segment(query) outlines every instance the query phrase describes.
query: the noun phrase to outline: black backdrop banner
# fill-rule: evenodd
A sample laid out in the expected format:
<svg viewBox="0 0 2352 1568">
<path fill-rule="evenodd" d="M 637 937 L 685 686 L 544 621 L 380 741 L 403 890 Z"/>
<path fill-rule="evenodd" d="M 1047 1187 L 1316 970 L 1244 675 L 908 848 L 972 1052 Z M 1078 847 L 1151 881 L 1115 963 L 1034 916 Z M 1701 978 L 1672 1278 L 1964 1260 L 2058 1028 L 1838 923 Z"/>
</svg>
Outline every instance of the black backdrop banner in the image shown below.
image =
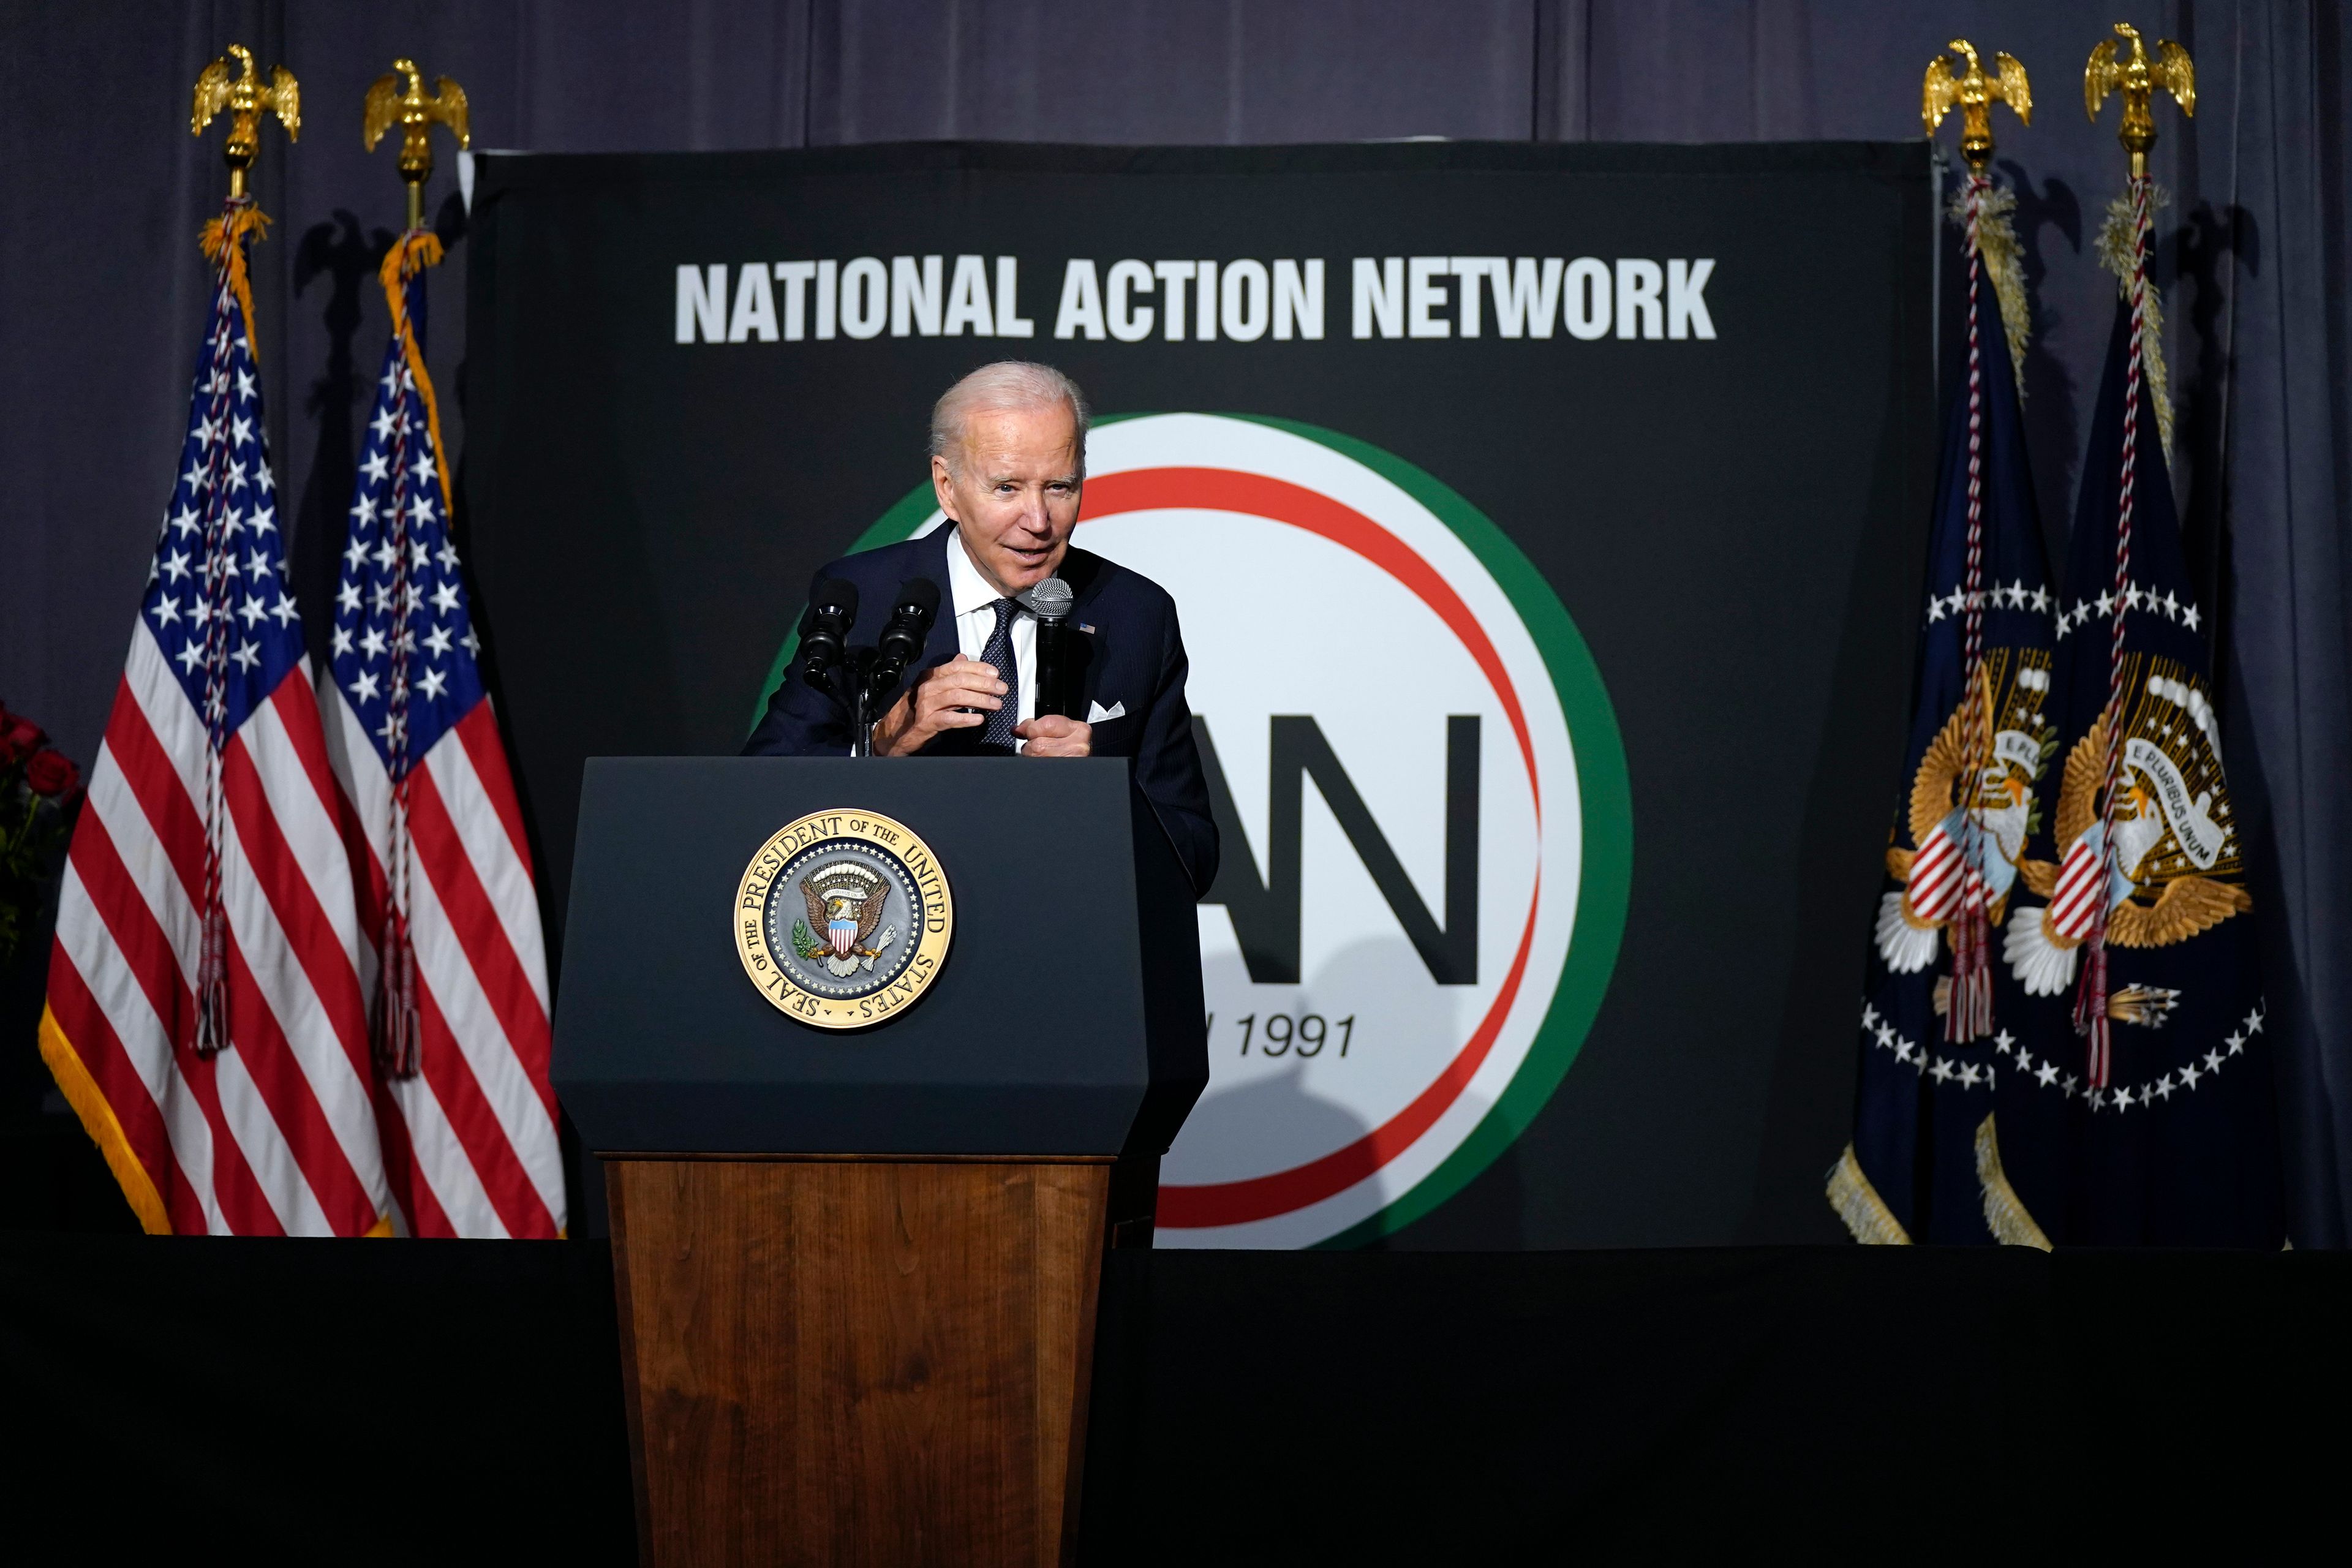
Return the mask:
<svg viewBox="0 0 2352 1568">
<path fill-rule="evenodd" d="M 1078 542 L 1144 571 L 1177 595 L 1225 836 L 1225 868 L 1202 910 L 1213 1083 L 1166 1163 L 1163 1246 L 1548 1247 L 1835 1239 L 1821 1177 L 1847 1135 L 1860 963 L 1902 739 L 1932 465 L 1932 179 L 1924 143 L 1649 147 L 1447 143 L 1223 150 L 938 145 L 785 153 L 481 158 L 473 210 L 462 509 L 501 699 L 559 931 L 583 758 L 732 751 L 740 742 L 821 561 L 936 525 L 922 458 L 929 403 L 958 375 L 993 358 L 1045 359 L 1075 376 L 1098 411 Z M 1049 833 L 1024 822 L 1008 768 L 1007 831 Z"/>
</svg>

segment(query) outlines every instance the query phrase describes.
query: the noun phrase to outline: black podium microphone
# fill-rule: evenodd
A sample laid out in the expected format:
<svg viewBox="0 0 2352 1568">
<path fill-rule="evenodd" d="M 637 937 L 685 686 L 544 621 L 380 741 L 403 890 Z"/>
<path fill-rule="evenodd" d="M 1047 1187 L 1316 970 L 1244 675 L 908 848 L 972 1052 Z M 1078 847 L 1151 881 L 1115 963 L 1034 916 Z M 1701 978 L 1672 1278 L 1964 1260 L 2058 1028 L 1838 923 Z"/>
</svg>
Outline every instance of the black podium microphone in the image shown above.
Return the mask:
<svg viewBox="0 0 2352 1568">
<path fill-rule="evenodd" d="M 889 619 L 877 642 L 876 659 L 869 676 L 867 689 L 869 703 L 878 701 L 896 687 L 908 667 L 920 658 L 940 605 L 940 595 L 937 584 L 925 577 L 904 581 L 894 599 Z"/>
<path fill-rule="evenodd" d="M 801 628 L 803 679 L 813 688 L 829 694 L 831 672 L 843 662 L 846 640 L 855 626 L 860 595 L 855 584 L 838 577 L 819 581 Z"/>
<path fill-rule="evenodd" d="M 1063 698 L 1063 623 L 1073 606 L 1074 595 L 1066 584 L 1056 576 L 1049 576 L 1017 596 L 1017 601 L 1036 618 L 1035 655 L 1036 715 L 1068 716 Z"/>
</svg>

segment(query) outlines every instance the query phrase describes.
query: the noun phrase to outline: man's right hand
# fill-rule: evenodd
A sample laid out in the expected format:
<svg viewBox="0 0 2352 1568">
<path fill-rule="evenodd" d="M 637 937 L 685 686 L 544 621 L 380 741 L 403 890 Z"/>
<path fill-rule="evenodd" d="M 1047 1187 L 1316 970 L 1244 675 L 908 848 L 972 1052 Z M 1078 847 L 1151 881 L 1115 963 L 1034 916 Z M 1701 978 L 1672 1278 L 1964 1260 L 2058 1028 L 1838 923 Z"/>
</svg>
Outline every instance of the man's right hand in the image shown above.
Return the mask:
<svg viewBox="0 0 2352 1568">
<path fill-rule="evenodd" d="M 871 745 L 876 755 L 908 755 L 919 752 L 943 731 L 983 725 L 1009 697 L 1008 689 L 992 664 L 961 657 L 928 670 L 875 726 Z"/>
</svg>

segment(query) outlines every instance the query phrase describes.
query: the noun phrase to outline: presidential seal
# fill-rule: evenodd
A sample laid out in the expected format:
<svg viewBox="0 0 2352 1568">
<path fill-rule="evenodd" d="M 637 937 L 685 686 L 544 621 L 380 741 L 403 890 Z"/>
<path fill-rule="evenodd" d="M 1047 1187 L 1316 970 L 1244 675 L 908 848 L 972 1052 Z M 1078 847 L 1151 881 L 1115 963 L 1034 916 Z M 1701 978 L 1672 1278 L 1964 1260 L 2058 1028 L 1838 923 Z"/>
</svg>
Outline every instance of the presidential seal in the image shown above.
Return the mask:
<svg viewBox="0 0 2352 1568">
<path fill-rule="evenodd" d="M 864 1027 L 886 1020 L 919 998 L 939 973 L 953 932 L 952 901 L 945 876 L 929 847 L 905 826 L 887 816 L 851 808 L 810 813 L 779 831 L 763 844 L 743 873 L 735 905 L 735 940 L 746 973 L 774 1006 L 803 1023 L 830 1030 Z"/>
<path fill-rule="evenodd" d="M 2027 859 L 2019 866 L 2020 879 L 2048 903 L 2018 907 L 2010 920 L 2003 952 L 2019 984 L 2031 995 L 2057 995 L 2074 982 L 2077 952 L 2095 934 L 2114 948 L 2159 948 L 2178 944 L 2252 908 L 2221 763 L 2219 723 L 2198 673 L 2176 661 L 2133 652 L 2123 662 L 2122 751 L 2109 767 L 2109 713 L 2097 718 L 2066 757 L 2054 816 L 2054 844 L 2064 847 L 2058 863 Z M 2126 985 L 2108 994 L 2108 1016 L 2116 1021 L 2160 1026 L 2180 1000 L 2177 989 Z"/>
</svg>

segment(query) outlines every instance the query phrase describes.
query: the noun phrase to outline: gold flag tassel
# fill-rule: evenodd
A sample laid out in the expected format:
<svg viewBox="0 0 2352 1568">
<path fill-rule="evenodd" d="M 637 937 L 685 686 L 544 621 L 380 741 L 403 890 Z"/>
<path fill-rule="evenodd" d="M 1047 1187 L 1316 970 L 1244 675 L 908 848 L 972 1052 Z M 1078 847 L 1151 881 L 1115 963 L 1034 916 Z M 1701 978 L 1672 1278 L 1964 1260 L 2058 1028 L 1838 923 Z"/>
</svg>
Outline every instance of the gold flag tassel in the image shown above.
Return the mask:
<svg viewBox="0 0 2352 1568">
<path fill-rule="evenodd" d="M 266 111 L 277 114 L 291 141 L 299 137 L 299 85 L 282 65 L 263 83 L 249 50 L 232 43 L 225 56 L 207 65 L 194 85 L 190 133 L 199 135 L 226 110 L 230 121 L 223 153 L 231 178 L 222 215 L 205 223 L 199 240 L 215 270 L 217 290 L 235 300 L 249 354 L 257 365 L 258 353 L 246 247 L 267 232 L 268 221 L 247 189 L 247 175 L 258 152 L 260 118 Z M 204 645 L 205 716 L 208 730 L 204 791 L 205 848 L 199 912 L 199 961 L 195 984 L 195 1052 L 211 1058 L 233 1042 L 227 987 L 228 929 L 222 887 L 226 816 L 222 763 L 227 740 L 228 572 L 207 571 L 214 631 Z M 222 330 L 210 344 L 212 396 L 217 400 L 216 416 L 226 421 L 231 380 L 232 335 Z M 203 554 L 209 567 L 226 549 L 225 507 L 208 506 Z M 215 464 L 224 459 L 229 447 L 225 441 L 216 447 Z M 229 59 L 238 61 L 242 74 L 232 78 Z M 226 305 L 216 296 L 215 317 Z"/>
<path fill-rule="evenodd" d="M 2000 1159 L 1994 1117 L 1989 1114 L 1978 1129 L 1974 1139 L 1976 1163 L 1987 1226 L 1997 1241 L 2004 1245 L 2032 1247 L 2046 1252 L 2053 1250 L 2052 1244 L 2006 1176 Z"/>
<path fill-rule="evenodd" d="M 1826 1189 L 1828 1198 L 1855 1241 L 1866 1245 L 1911 1245 L 1912 1238 L 1879 1194 L 1860 1164 L 1853 1147 L 1850 1142 L 1829 1174 Z"/>
<path fill-rule="evenodd" d="M 271 220 L 248 195 L 232 195 L 218 216 L 206 220 L 200 231 L 200 246 L 205 256 L 223 273 L 239 305 L 249 349 L 257 363 L 258 354 L 246 248 L 251 242 L 266 238 Z"/>
<path fill-rule="evenodd" d="M 421 1026 L 417 1002 L 417 972 L 411 921 L 415 853 L 410 823 L 410 781 L 413 766 L 407 725 L 408 658 L 416 639 L 406 620 L 410 613 L 406 574 L 411 562 L 409 488 L 415 471 L 411 442 L 415 431 L 404 415 L 392 429 L 392 489 L 385 525 L 394 577 L 391 600 L 399 619 L 392 635 L 388 700 L 390 814 L 385 858 L 385 910 L 370 1034 L 378 1069 L 395 1079 L 415 1078 L 421 1063 Z M 462 89 L 447 77 L 438 79 L 436 97 L 424 95 L 421 74 L 413 61 L 403 58 L 370 88 L 363 107 L 363 143 L 371 152 L 394 122 L 404 127 L 398 168 L 406 188 L 406 228 L 385 256 L 379 273 L 400 351 L 404 393 L 413 388 L 423 406 L 431 459 L 446 508 L 450 493 L 436 404 L 407 292 L 425 270 L 444 259 L 441 239 L 423 225 L 423 189 L 434 168 L 427 127 L 436 121 L 449 127 L 462 147 L 469 146 L 467 103 Z"/>
<path fill-rule="evenodd" d="M 1964 64 L 1957 74 L 1940 55 L 1927 68 L 1922 89 L 1922 121 L 1930 135 L 1955 104 L 1962 110 L 1962 152 L 1969 167 L 1958 213 L 1965 226 L 1969 270 L 1967 515 L 1964 593 L 1961 766 L 1958 773 L 1962 792 L 1961 892 L 1947 927 L 1953 956 L 1945 1011 L 1945 1038 L 1957 1044 L 1992 1035 L 1992 983 L 1981 782 L 1994 730 L 1978 690 L 1988 684 L 1983 667 L 1983 474 L 1985 345 L 1980 343 L 1976 304 L 1989 280 L 2000 305 L 2005 332 L 2011 317 L 2024 315 L 2021 279 L 2016 279 L 2015 310 L 2000 293 L 2000 279 L 1988 264 L 1988 203 L 1995 189 L 1987 171 L 1994 147 L 1990 104 L 2001 100 L 2030 125 L 2031 89 L 2022 65 L 2008 53 L 1995 54 L 1996 75 L 1987 76 L 1972 44 L 1955 38 L 1948 47 Z M 2003 208 L 2000 247 L 2013 272 L 2016 245 Z M 2012 336 L 2005 361 L 2016 377 L 2021 344 Z"/>
</svg>

